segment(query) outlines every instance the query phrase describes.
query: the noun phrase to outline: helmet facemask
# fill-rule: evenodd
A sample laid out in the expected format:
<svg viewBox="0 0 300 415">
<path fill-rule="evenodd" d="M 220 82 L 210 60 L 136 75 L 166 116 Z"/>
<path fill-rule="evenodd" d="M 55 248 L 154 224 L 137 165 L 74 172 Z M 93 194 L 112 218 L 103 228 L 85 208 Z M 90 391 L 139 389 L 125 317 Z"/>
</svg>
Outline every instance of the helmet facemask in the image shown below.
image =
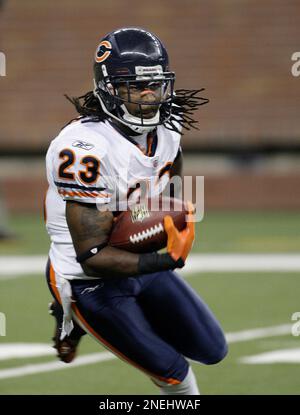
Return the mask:
<svg viewBox="0 0 300 415">
<path fill-rule="evenodd" d="M 94 79 L 95 86 L 94 93 L 99 100 L 103 110 L 106 114 L 132 129 L 135 132 L 139 134 L 152 130 L 157 126 L 167 121 L 171 117 L 174 94 L 174 88 L 175 74 L 172 72 L 163 72 L 160 65 L 153 67 L 136 67 L 136 75 L 107 75 L 106 65 L 102 65 L 103 78 L 97 83 Z M 143 101 L 143 95 L 148 94 L 148 98 Z"/>
</svg>

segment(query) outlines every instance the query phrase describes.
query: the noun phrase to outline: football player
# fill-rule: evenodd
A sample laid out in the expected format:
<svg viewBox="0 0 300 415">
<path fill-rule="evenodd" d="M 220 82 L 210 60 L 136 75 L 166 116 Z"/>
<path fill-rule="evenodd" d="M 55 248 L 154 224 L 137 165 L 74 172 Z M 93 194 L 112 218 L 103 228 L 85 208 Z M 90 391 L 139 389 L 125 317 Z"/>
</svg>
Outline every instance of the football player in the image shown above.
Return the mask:
<svg viewBox="0 0 300 415">
<path fill-rule="evenodd" d="M 173 271 L 177 268 L 182 268 L 193 244 L 195 223 L 191 220 L 183 231 L 179 232 L 168 215 L 163 221 L 168 236 L 167 253 L 135 254 L 109 246 L 108 241 L 114 219 L 118 212 L 109 208 L 113 200 L 129 197 L 139 201 L 142 181 L 151 184 L 151 198 L 161 193 L 172 176 L 181 174 L 182 157 L 180 143 L 182 128 L 194 127 L 193 110 L 207 101 L 196 94 L 200 91 L 174 90 L 175 74 L 170 71 L 167 51 L 158 37 L 146 30 L 139 28 L 123 28 L 105 35 L 96 49 L 94 60 L 94 90 L 81 97 L 71 99 L 80 116 L 68 124 L 50 144 L 46 159 L 49 187 L 46 197 L 46 225 L 51 241 L 47 271 L 48 284 L 55 300 L 50 307 L 50 312 L 55 316 L 57 324 L 54 340 L 60 359 L 68 363 L 73 360 L 81 336 L 86 332 L 117 356 L 144 372 L 160 389 L 162 394 L 200 394 L 188 358 L 207 365 L 222 361 L 228 351 L 221 326 L 207 306 L 193 289 Z"/>
</svg>

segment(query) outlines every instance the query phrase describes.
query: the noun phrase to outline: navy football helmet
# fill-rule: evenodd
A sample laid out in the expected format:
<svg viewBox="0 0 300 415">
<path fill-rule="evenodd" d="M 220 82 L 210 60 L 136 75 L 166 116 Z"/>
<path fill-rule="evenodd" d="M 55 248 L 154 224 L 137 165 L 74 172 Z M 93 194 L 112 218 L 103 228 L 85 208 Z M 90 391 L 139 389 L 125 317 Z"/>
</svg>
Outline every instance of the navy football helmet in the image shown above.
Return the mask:
<svg viewBox="0 0 300 415">
<path fill-rule="evenodd" d="M 152 130 L 158 125 L 166 122 L 171 118 L 174 89 L 175 73 L 169 71 L 169 61 L 167 52 L 161 41 L 153 34 L 146 30 L 139 28 L 122 28 L 106 35 L 96 49 L 94 67 L 94 95 L 99 99 L 102 109 L 106 114 L 131 128 L 135 132 L 139 134 Z M 159 100 L 154 103 L 157 108 L 153 117 L 147 118 L 143 113 L 147 105 L 154 105 L 142 100 L 136 101 L 132 98 L 130 92 L 133 88 L 143 89 L 154 88 L 159 89 Z M 139 105 L 138 116 L 131 114 L 126 106 L 127 103 Z M 118 87 L 127 87 L 126 99 L 119 94 Z"/>
</svg>

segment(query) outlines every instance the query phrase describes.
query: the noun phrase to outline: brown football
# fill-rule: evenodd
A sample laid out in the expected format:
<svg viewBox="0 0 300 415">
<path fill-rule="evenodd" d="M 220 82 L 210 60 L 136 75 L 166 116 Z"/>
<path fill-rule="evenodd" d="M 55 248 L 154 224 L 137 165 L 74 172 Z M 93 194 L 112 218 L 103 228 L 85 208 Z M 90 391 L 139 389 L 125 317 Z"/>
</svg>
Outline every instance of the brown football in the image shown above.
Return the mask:
<svg viewBox="0 0 300 415">
<path fill-rule="evenodd" d="M 136 205 L 121 213 L 116 219 L 113 226 L 109 241 L 109 245 L 124 250 L 137 253 L 147 253 L 154 252 L 167 246 L 167 235 L 164 229 L 164 218 L 167 214 L 171 216 L 177 229 L 180 231 L 184 229 L 186 225 L 186 218 L 187 210 L 185 204 L 182 200 L 174 198 L 163 197 L 159 199 L 147 199 L 147 201 Z"/>
</svg>

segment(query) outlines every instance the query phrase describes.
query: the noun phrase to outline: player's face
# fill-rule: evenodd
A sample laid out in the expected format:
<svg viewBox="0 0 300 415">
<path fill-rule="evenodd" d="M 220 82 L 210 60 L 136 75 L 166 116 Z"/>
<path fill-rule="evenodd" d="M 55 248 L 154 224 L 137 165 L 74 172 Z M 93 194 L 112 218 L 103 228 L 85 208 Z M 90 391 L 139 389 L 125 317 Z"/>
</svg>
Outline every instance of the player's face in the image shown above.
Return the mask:
<svg viewBox="0 0 300 415">
<path fill-rule="evenodd" d="M 139 117 L 144 116 L 142 117 L 146 119 L 153 118 L 157 112 L 159 108 L 159 104 L 162 100 L 162 86 L 161 82 L 136 82 L 138 83 L 132 84 L 128 87 L 128 89 L 126 85 L 119 86 L 118 91 L 120 97 L 126 101 L 125 105 L 130 114 Z"/>
</svg>

